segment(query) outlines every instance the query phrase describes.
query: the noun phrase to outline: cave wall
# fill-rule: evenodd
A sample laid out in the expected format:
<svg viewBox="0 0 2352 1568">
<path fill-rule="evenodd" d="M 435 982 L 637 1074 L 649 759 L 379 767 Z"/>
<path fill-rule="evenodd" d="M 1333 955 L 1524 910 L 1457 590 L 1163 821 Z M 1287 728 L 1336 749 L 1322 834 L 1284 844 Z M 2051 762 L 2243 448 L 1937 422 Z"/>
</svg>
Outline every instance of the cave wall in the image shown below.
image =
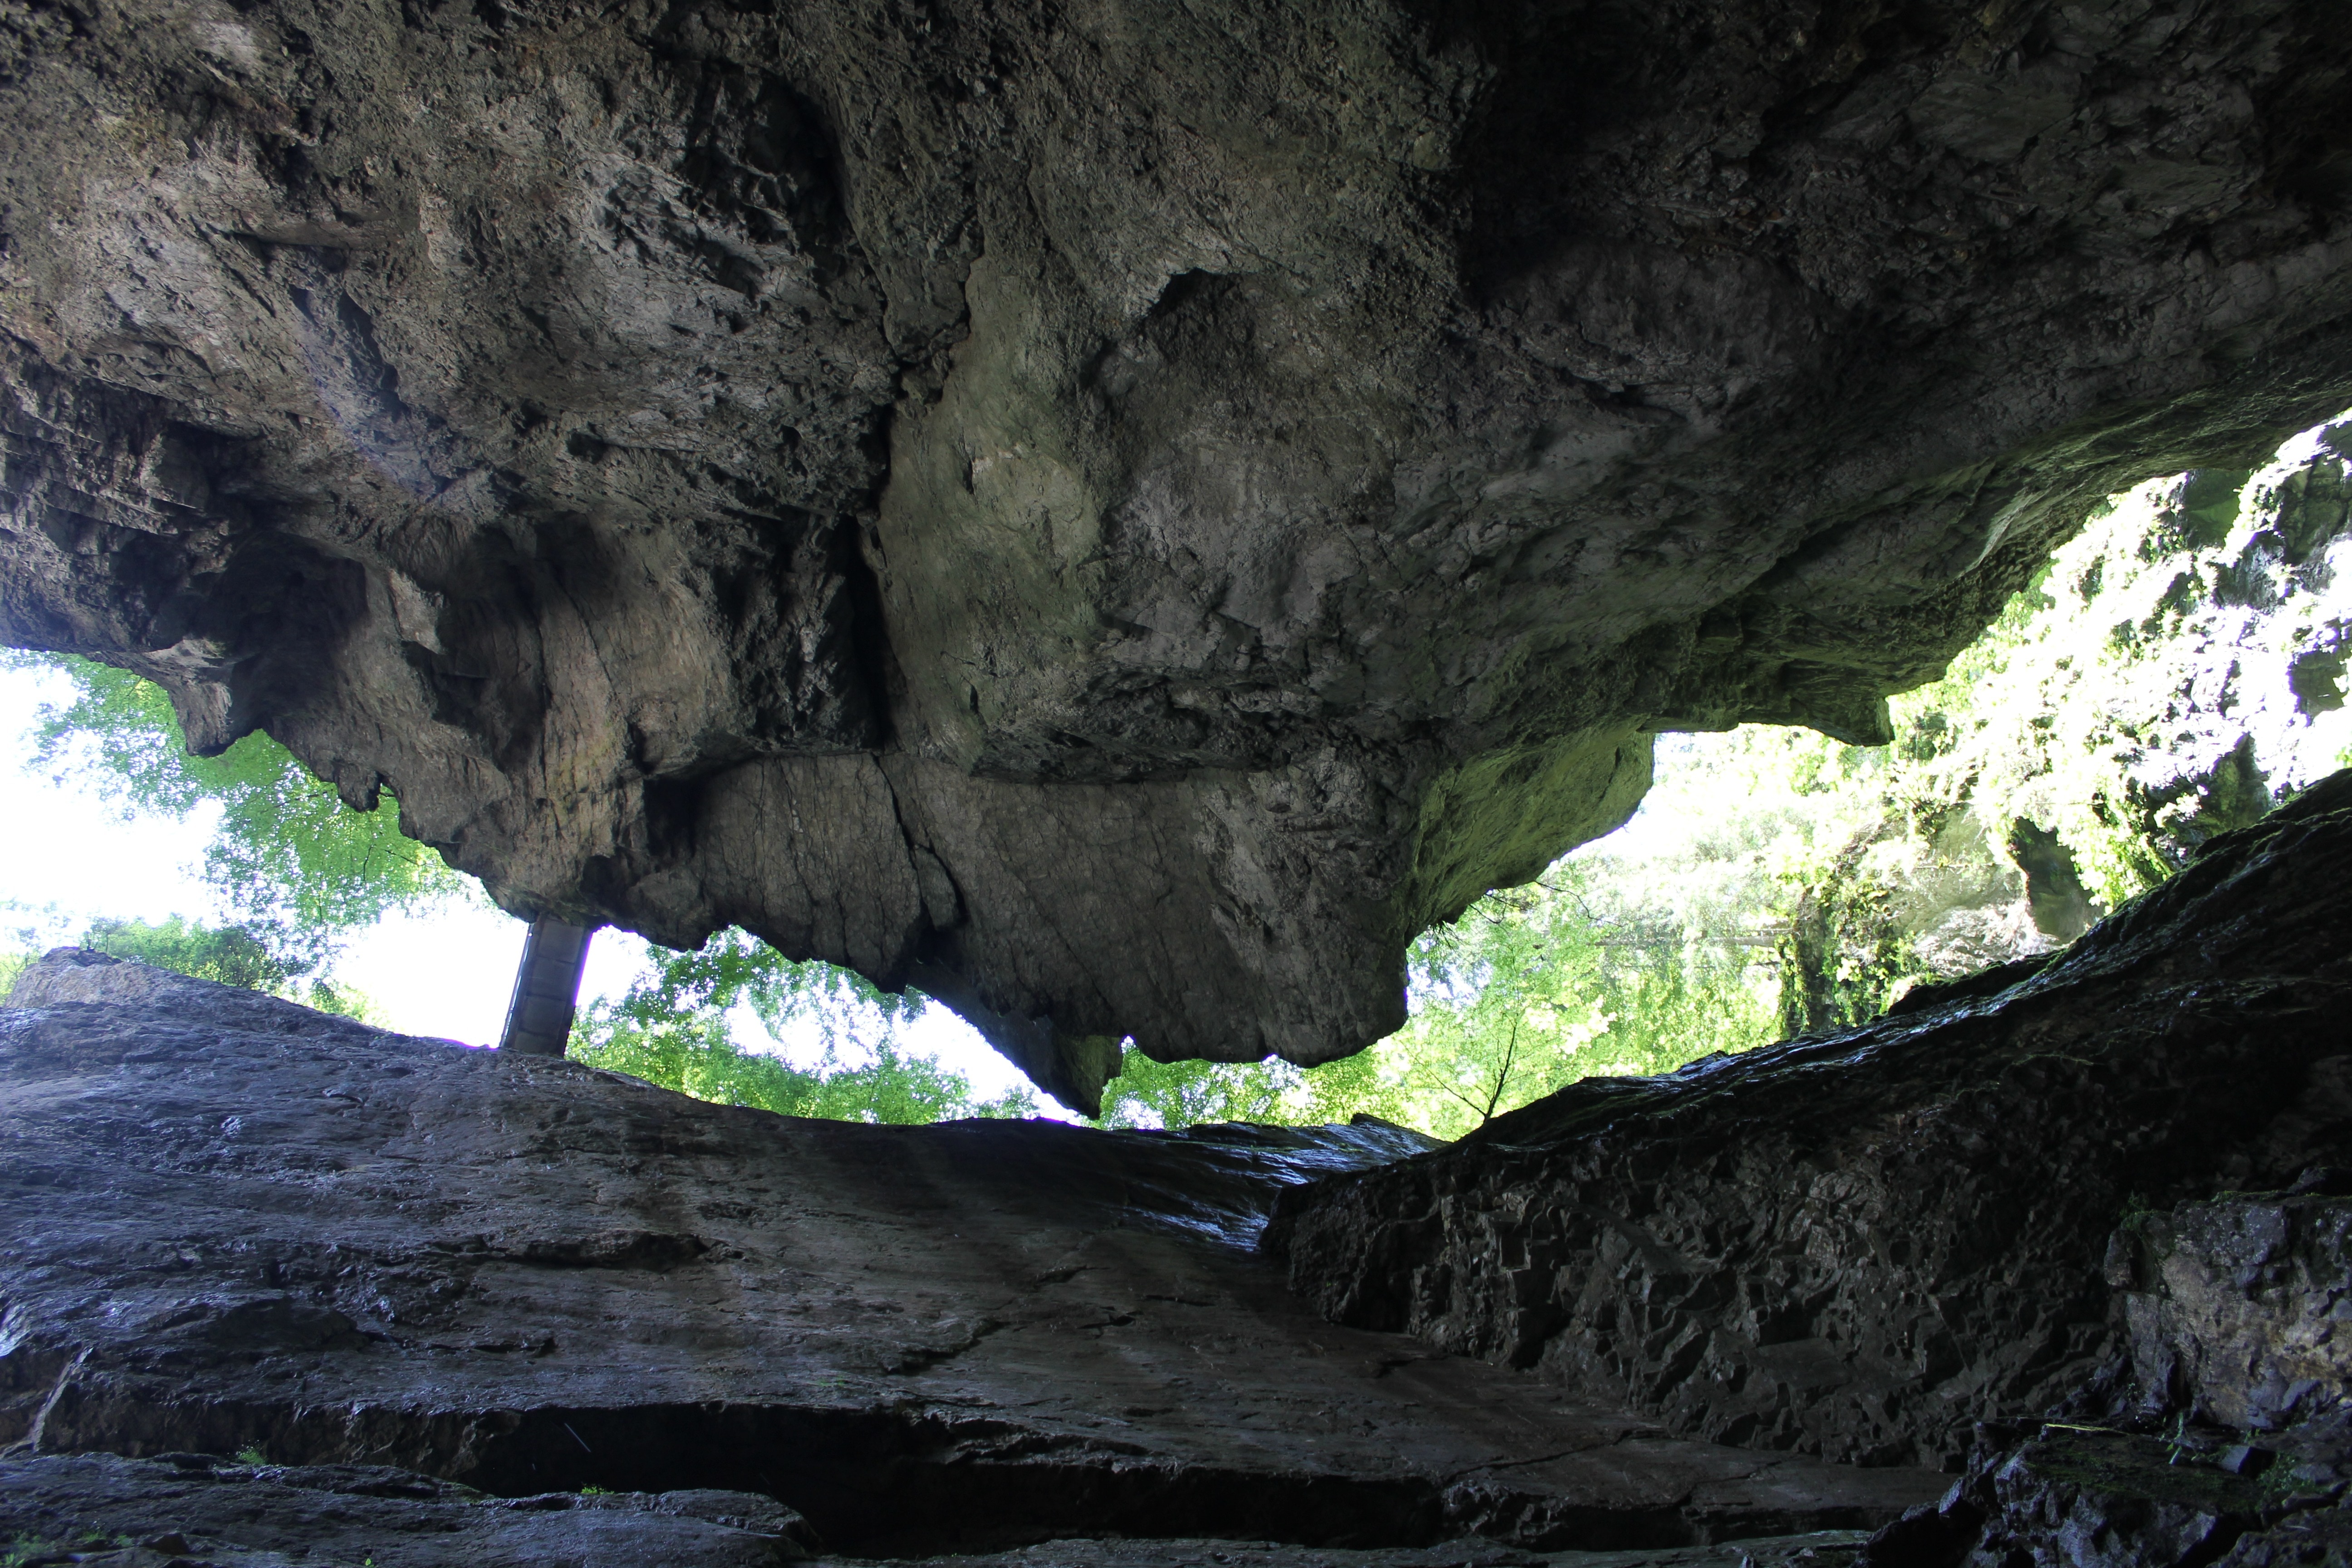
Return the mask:
<svg viewBox="0 0 2352 1568">
<path fill-rule="evenodd" d="M 1038 1119 L 878 1126 L 710 1104 L 580 1063 L 393 1035 L 275 998 L 65 948 L 27 967 L 0 1006 L 0 1538 L 12 1542 L 124 1517 L 271 1553 L 258 1561 L 201 1553 L 215 1568 L 283 1568 L 293 1561 L 396 1568 L 705 1564 L 688 1543 L 624 1538 L 587 1553 L 574 1509 L 653 1508 L 711 1521 L 709 1488 L 734 1494 L 721 1516 L 791 1510 L 848 1561 L 950 1563 L 1055 1541 L 1128 1538 L 1149 1568 L 1205 1563 L 1237 1541 L 1315 1547 L 1279 1568 L 1342 1568 L 1319 1548 L 1408 1549 L 1470 1534 L 1492 1538 L 1474 1555 L 1358 1561 L 1362 1568 L 1509 1568 L 1530 1548 L 1668 1546 L 1885 1523 L 1947 1489 L 1948 1477 L 1716 1446 L 1405 1338 L 1325 1323 L 1250 1249 L 1279 1191 L 1430 1148 L 1434 1141 L 1386 1125 L 1103 1131 Z M 372 1517 L 352 1495 L 464 1505 Z M 1116 1559 L 1081 1544 L 1058 1548 L 1093 1568 Z"/>
<path fill-rule="evenodd" d="M 2254 462 L 2281 437 L 2352 403 L 2352 111 L 2346 36 L 2325 0 L 1839 3 L 976 6 L 378 0 L 69 0 L 0 16 L 0 639 L 106 658 L 163 683 L 201 750 L 264 727 L 359 804 L 396 795 L 405 825 L 517 910 L 551 910 L 691 944 L 720 923 L 947 999 L 1063 1099 L 1089 1105 L 1125 1035 L 1161 1058 L 1328 1059 L 1395 1026 L 1408 937 L 1622 819 L 1646 788 L 1649 732 L 1767 720 L 1877 739 L 1885 693 L 1932 676 L 2101 494 L 2157 471 Z"/>
<path fill-rule="evenodd" d="M 1911 993 L 1878 1021 L 1701 1061 L 1660 1079 L 1591 1079 L 1503 1116 L 1444 1151 L 1284 1194 L 1265 1239 L 1297 1289 L 1337 1322 L 1416 1334 L 1435 1347 L 1517 1367 L 1575 1397 L 1620 1402 L 1692 1435 L 1868 1464 L 1961 1464 L 1981 1441 L 1977 1424 L 2024 1422 L 2064 1408 L 2163 1326 L 2117 1290 L 2134 1279 L 2136 1236 L 2173 1205 L 2342 1180 L 2352 1165 L 2352 1063 L 2342 1022 L 2352 993 L 2352 770 L 2333 774 L 2258 824 L 2214 837 L 2180 875 L 2109 916 L 2065 950 Z M 2225 1361 L 2252 1382 L 2275 1350 L 2237 1321 L 2205 1331 L 2204 1378 L 2221 1384 Z M 2345 1356 L 2330 1321 L 2313 1326 L 2324 1358 Z M 2174 1316 L 2228 1316 L 2186 1293 Z M 2244 1425 L 2245 1394 L 2209 1413 Z M 2315 1385 L 2263 1397 L 2290 1406 Z M 2174 1413 L 2160 1376 L 2154 1408 Z"/>
</svg>

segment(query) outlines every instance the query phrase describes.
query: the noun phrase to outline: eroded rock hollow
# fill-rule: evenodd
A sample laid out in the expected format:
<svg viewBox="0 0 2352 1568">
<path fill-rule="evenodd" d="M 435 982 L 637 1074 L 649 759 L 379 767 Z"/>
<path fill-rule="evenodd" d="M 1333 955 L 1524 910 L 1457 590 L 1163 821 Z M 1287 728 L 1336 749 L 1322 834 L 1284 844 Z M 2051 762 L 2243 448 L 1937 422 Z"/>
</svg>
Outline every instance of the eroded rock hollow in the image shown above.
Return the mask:
<svg viewBox="0 0 2352 1568">
<path fill-rule="evenodd" d="M 1878 737 L 1883 694 L 1937 671 L 2098 495 L 2152 473 L 2235 463 L 2352 402 L 2352 114 L 2340 18 L 2325 0 L 1639 4 L 796 5 L 41 0 L 0 13 L 0 638 L 114 660 L 165 684 L 200 749 L 265 727 L 359 804 L 395 794 L 407 826 L 519 910 L 552 910 L 689 944 L 722 923 L 948 1000 L 1064 1100 L 1091 1105 L 1124 1035 L 1161 1058 L 1329 1059 L 1395 1026 L 1408 937 L 1622 819 L 1644 790 L 1650 732 L 1762 719 Z"/>
</svg>

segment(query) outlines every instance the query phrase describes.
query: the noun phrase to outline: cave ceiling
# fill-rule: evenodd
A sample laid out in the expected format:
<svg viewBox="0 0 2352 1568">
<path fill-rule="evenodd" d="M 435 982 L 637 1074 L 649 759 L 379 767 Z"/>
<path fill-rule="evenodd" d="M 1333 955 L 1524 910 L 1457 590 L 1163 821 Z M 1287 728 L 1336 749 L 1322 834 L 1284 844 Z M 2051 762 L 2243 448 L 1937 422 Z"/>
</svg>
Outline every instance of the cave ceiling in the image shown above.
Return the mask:
<svg viewBox="0 0 2352 1568">
<path fill-rule="evenodd" d="M 1161 1058 L 1329 1060 L 1395 1027 L 1410 936 L 1623 819 L 1647 787 L 1652 733 L 1767 721 L 1883 741 L 1885 694 L 1937 675 L 2102 495 L 2157 472 L 2237 465 L 2352 402 L 2352 39 L 2333 0 L 1370 4 L 431 0 L 29 0 L 0 14 L 0 640 L 101 657 L 163 684 L 199 750 L 266 729 L 359 805 L 396 796 L 404 826 L 520 912 L 551 911 L 688 945 L 724 924 L 948 1002 L 1063 1100 L 1090 1105 L 1124 1036 Z"/>
</svg>

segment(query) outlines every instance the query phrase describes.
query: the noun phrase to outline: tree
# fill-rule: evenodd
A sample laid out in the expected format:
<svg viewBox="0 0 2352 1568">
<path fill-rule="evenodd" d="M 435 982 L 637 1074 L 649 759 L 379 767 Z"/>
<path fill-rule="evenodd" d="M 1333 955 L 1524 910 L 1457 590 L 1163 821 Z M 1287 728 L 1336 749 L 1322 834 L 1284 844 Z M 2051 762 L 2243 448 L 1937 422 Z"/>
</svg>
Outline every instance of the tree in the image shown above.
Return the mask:
<svg viewBox="0 0 2352 1568">
<path fill-rule="evenodd" d="M 1036 1113 L 1035 1098 L 1020 1089 L 992 1100 L 975 1100 L 967 1079 L 904 1047 L 898 1030 L 924 1012 L 928 1001 L 919 993 L 888 994 L 851 972 L 824 963 L 793 962 L 738 929 L 716 934 L 700 951 L 661 956 L 619 1001 L 590 1006 L 576 1020 L 569 1053 L 573 1058 L 718 1102 L 752 1106 L 786 1114 L 876 1122 L 920 1123 L 959 1117 L 1019 1117 Z M 772 1052 L 787 1033 L 811 1033 L 822 1047 L 814 1067 L 796 1068 Z M 747 1051 L 736 1041 L 734 1026 L 746 1018 L 766 1033 L 771 1052 Z M 862 1049 L 868 1060 L 845 1059 Z"/>
<path fill-rule="evenodd" d="M 366 1022 L 382 1024 L 381 1012 L 365 994 L 323 976 L 311 976 L 241 927 L 197 925 L 175 915 L 160 923 L 131 920 L 102 920 L 92 922 L 79 942 L 82 947 L 198 978 L 272 994 Z"/>
<path fill-rule="evenodd" d="M 389 797 L 373 812 L 356 811 L 266 733 L 248 735 L 215 758 L 187 752 L 167 695 L 131 672 L 72 656 L 19 653 L 6 656 L 9 668 L 51 669 L 72 681 L 73 698 L 41 711 L 27 766 L 49 771 L 59 786 L 84 788 L 120 804 L 127 815 L 145 813 L 183 820 L 210 802 L 220 814 L 205 854 L 204 873 L 241 931 L 296 973 L 310 973 L 328 964 L 339 942 L 394 910 L 426 908 L 445 900 L 474 897 L 473 885 L 428 848 L 401 836 L 396 802 Z"/>
<path fill-rule="evenodd" d="M 1301 1070 L 1281 1062 L 1223 1063 L 1192 1060 L 1161 1064 L 1129 1044 L 1124 1051 L 1119 1074 L 1104 1086 L 1100 1125 L 1128 1128 L 1180 1128 L 1201 1123 L 1232 1121 L 1290 1121 L 1284 1103 L 1298 1081 Z"/>
</svg>

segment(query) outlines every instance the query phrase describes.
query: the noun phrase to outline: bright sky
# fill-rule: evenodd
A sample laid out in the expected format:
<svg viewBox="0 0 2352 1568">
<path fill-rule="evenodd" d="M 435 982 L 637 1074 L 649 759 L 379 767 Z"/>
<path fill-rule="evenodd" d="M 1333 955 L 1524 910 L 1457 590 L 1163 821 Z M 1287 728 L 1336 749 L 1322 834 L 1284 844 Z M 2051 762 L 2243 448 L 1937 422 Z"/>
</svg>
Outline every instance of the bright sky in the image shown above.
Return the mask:
<svg viewBox="0 0 2352 1568">
<path fill-rule="evenodd" d="M 94 918 L 218 920 L 221 911 L 197 872 L 212 824 L 209 813 L 181 822 L 153 817 L 125 818 L 119 807 L 10 762 L 0 761 L 0 819 L 11 823 L 11 853 L 0 868 L 0 947 L 42 949 L 72 942 Z M 499 1036 L 526 927 L 486 904 L 422 917 L 393 917 L 352 942 L 335 972 L 339 979 L 369 994 L 399 1031 L 488 1046 Z M 936 1005 L 901 1036 L 910 1045 L 965 1076 L 981 1097 L 992 1098 L 1027 1081 L 966 1024 Z M 68 683 L 46 671 L 0 670 L 0 757 L 25 758 L 34 749 L 29 731 L 42 702 L 68 699 Z M 645 964 L 646 943 L 630 933 L 607 929 L 593 940 L 583 988 L 583 999 L 620 994 Z M 813 1041 L 787 1040 L 783 1055 L 798 1058 L 813 1049 Z M 1040 1097 L 1049 1114 L 1070 1115 Z M 758 1040 L 756 1024 L 737 1037 Z"/>
</svg>

